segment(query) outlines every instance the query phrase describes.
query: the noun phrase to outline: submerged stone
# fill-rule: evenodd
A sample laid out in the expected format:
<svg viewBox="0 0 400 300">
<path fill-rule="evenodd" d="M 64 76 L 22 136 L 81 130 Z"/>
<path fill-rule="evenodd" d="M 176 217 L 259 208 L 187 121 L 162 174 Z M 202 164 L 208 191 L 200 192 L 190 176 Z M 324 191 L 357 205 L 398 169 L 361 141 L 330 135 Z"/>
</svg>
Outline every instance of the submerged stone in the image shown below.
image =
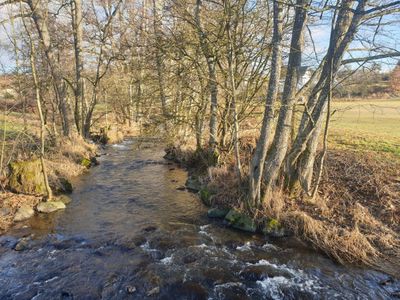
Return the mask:
<svg viewBox="0 0 400 300">
<path fill-rule="evenodd" d="M 189 177 L 186 182 L 185 185 L 188 190 L 194 192 L 199 192 L 202 188 L 202 186 L 200 182 L 197 178 L 193 177 Z"/>
<path fill-rule="evenodd" d="M 34 211 L 32 207 L 27 205 L 22 205 L 17 211 L 14 217 L 14 221 L 17 222 L 23 221 L 30 218 L 34 215 Z"/>
<path fill-rule="evenodd" d="M 257 228 L 256 224 L 254 220 L 248 216 L 233 209 L 232 208 L 226 216 L 225 215 L 225 220 L 233 227 L 237 229 L 253 233 L 256 232 Z"/>
<path fill-rule="evenodd" d="M 37 211 L 41 213 L 50 213 L 61 209 L 65 209 L 66 207 L 64 203 L 60 201 L 46 201 L 48 202 L 43 202 L 39 203 L 37 207 Z"/>
<path fill-rule="evenodd" d="M 212 208 L 208 210 L 207 215 L 210 218 L 225 218 L 225 216 L 229 213 L 229 209 Z"/>
<path fill-rule="evenodd" d="M 131 294 L 135 293 L 137 289 L 135 288 L 137 287 L 128 285 L 126 288 L 126 292 L 129 294 Z"/>
<path fill-rule="evenodd" d="M 160 288 L 158 287 L 153 288 L 152 290 L 148 291 L 147 295 L 148 297 L 156 295 L 160 293 Z"/>
<path fill-rule="evenodd" d="M 15 246 L 14 245 L 14 250 L 17 251 L 22 251 L 27 249 L 29 245 L 29 239 L 27 238 L 22 238 L 22 240 L 21 238 Z"/>
</svg>

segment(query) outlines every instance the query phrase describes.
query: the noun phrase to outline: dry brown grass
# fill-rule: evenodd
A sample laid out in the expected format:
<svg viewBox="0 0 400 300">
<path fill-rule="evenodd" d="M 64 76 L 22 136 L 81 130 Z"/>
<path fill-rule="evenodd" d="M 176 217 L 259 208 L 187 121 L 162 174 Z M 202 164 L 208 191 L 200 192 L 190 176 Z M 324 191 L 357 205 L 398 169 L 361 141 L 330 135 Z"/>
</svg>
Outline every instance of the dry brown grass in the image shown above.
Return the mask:
<svg viewBox="0 0 400 300">
<path fill-rule="evenodd" d="M 285 212 L 281 219 L 284 223 L 294 231 L 296 235 L 309 242 L 340 263 L 348 262 L 358 264 L 367 264 L 391 274 L 399 274 L 400 268 L 400 243 L 399 228 L 400 191 L 399 186 L 395 184 L 396 179 L 399 174 L 399 162 L 395 160 L 389 160 L 366 153 L 362 154 L 348 150 L 329 151 L 319 196 L 313 203 L 297 199 L 286 199 Z"/>
<path fill-rule="evenodd" d="M 311 202 L 306 199 L 289 197 L 284 191 L 277 190 L 267 198 L 261 211 L 257 211 L 257 218 L 272 217 L 277 219 L 297 236 L 340 263 L 365 264 L 384 271 L 393 275 L 400 274 L 400 161 L 391 160 L 368 153 L 362 155 L 358 152 L 347 150 L 331 150 L 328 155 L 319 194 L 316 200 Z M 209 189 L 213 191 L 213 205 L 243 209 L 247 186 L 246 181 L 240 183 L 236 175 L 233 158 L 227 155 L 223 160 L 225 164 L 220 167 L 209 168 L 206 174 Z M 189 162 L 195 167 L 197 157 L 192 150 L 175 148 L 175 155 L 180 158 L 183 164 Z M 255 145 L 251 140 L 242 145 L 242 159 L 244 164 L 248 164 L 251 151 Z"/>
</svg>

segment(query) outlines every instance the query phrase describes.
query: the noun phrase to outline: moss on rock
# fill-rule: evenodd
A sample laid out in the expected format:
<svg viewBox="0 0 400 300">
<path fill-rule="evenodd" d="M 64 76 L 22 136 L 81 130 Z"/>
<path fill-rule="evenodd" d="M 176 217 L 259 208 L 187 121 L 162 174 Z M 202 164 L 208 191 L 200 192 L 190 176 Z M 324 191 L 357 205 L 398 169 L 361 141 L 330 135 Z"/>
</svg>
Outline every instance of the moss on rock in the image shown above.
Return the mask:
<svg viewBox="0 0 400 300">
<path fill-rule="evenodd" d="M 212 208 L 208 210 L 207 215 L 210 218 L 225 218 L 225 216 L 229 213 L 229 209 Z"/>
<path fill-rule="evenodd" d="M 244 214 L 233 209 L 232 208 L 226 216 L 225 215 L 225 220 L 233 227 L 241 230 L 254 233 L 257 229 L 257 226 L 254 220 L 248 216 Z"/>
<path fill-rule="evenodd" d="M 203 203 L 207 206 L 211 206 L 212 198 L 212 194 L 210 190 L 206 187 L 203 187 L 199 192 L 200 199 L 201 199 Z"/>
<path fill-rule="evenodd" d="M 261 230 L 263 234 L 268 235 L 274 237 L 282 237 L 286 235 L 287 235 L 285 229 L 280 223 L 277 219 L 272 218 L 267 220 Z"/>
<path fill-rule="evenodd" d="M 87 158 L 83 158 L 81 161 L 81 165 L 86 168 L 90 168 L 92 164 L 91 160 Z"/>
<path fill-rule="evenodd" d="M 34 160 L 32 161 L 17 161 L 10 163 L 9 167 L 10 169 L 9 184 L 9 188 L 13 191 L 19 193 L 30 194 L 37 195 L 46 193 L 43 174 L 41 165 L 39 160 Z"/>
</svg>

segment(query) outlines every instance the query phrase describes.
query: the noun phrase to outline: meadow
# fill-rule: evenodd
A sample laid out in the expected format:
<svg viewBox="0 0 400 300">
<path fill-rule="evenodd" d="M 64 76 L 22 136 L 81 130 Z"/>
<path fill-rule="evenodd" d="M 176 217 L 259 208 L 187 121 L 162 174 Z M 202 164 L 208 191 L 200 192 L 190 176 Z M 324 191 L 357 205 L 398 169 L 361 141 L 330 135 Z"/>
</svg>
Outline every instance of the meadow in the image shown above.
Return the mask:
<svg viewBox="0 0 400 300">
<path fill-rule="evenodd" d="M 393 154 L 400 159 L 400 99 L 397 98 L 392 100 L 383 99 L 361 100 L 345 101 L 339 100 L 333 101 L 332 108 L 332 116 L 330 126 L 330 145 L 334 148 L 384 152 Z"/>
</svg>

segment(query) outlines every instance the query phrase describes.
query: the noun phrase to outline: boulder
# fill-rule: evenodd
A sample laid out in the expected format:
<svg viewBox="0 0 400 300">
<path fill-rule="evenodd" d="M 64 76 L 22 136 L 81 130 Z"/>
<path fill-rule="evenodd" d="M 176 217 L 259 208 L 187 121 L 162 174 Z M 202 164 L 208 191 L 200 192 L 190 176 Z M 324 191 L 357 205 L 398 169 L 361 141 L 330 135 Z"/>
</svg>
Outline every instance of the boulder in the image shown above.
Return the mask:
<svg viewBox="0 0 400 300">
<path fill-rule="evenodd" d="M 207 206 L 211 206 L 212 204 L 212 196 L 213 196 L 209 189 L 207 187 L 203 187 L 199 192 L 199 195 L 202 202 Z"/>
<path fill-rule="evenodd" d="M 45 202 L 42 202 L 38 204 L 36 208 L 38 212 L 43 213 L 50 213 L 61 209 L 65 209 L 66 207 L 64 203 L 60 201 L 49 201 Z"/>
<path fill-rule="evenodd" d="M 210 218 L 225 218 L 225 216 L 229 213 L 229 209 L 212 208 L 208 210 L 207 215 Z"/>
<path fill-rule="evenodd" d="M 254 220 L 248 216 L 233 209 L 232 208 L 226 216 L 225 215 L 225 220 L 233 227 L 237 229 L 253 233 L 256 232 L 257 228 L 256 224 Z"/>
<path fill-rule="evenodd" d="M 14 221 L 17 222 L 23 221 L 30 218 L 34 215 L 34 211 L 32 207 L 27 205 L 21 205 L 23 206 L 19 207 L 14 217 Z"/>
<path fill-rule="evenodd" d="M 198 178 L 194 177 L 189 177 L 186 182 L 185 185 L 188 190 L 192 192 L 199 192 L 202 188 L 202 186 Z"/>
<path fill-rule="evenodd" d="M 46 190 L 44 182 L 44 178 L 42 172 L 42 168 L 39 160 L 34 160 L 32 161 L 18 161 L 10 163 L 9 167 L 10 171 L 9 182 L 9 188 L 13 191 L 18 193 L 31 194 L 37 195 L 40 194 L 46 194 Z"/>
<path fill-rule="evenodd" d="M 273 237 L 283 237 L 287 235 L 287 233 L 284 227 L 280 224 L 278 220 L 271 218 L 265 223 L 261 230 L 264 235 L 267 235 Z"/>
</svg>

